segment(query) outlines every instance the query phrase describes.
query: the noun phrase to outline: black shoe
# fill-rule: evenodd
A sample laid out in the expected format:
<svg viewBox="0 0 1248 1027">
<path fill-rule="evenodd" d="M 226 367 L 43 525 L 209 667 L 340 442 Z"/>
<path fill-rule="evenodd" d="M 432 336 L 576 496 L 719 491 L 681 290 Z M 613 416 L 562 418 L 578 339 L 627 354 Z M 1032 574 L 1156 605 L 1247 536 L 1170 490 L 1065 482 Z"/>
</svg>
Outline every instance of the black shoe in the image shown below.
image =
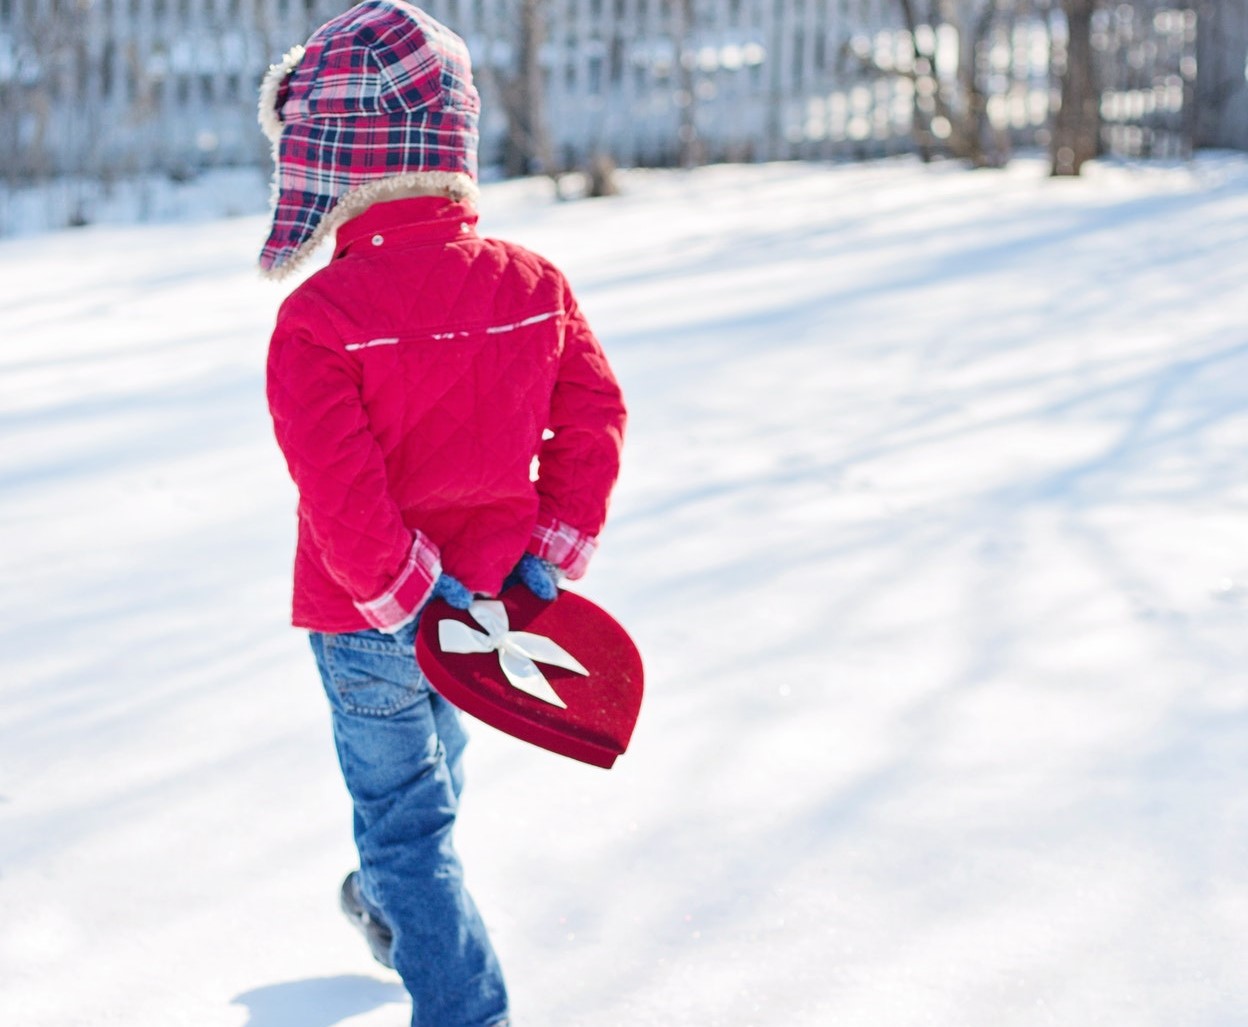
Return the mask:
<svg viewBox="0 0 1248 1027">
<path fill-rule="evenodd" d="M 343 881 L 340 891 L 340 908 L 353 925 L 364 935 L 373 956 L 377 961 L 388 968 L 393 969 L 394 965 L 391 957 L 392 933 L 388 925 L 371 914 L 365 904 L 360 891 L 360 880 L 359 871 L 351 871 Z"/>
</svg>

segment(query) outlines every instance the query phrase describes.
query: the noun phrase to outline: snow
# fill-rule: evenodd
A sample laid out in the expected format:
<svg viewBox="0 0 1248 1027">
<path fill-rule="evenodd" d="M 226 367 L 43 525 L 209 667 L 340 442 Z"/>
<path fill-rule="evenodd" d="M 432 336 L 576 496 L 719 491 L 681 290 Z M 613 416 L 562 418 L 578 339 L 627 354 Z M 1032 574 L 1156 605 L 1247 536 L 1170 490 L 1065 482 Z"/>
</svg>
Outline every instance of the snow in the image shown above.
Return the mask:
<svg viewBox="0 0 1248 1027">
<path fill-rule="evenodd" d="M 621 198 L 561 204 L 536 180 L 487 186 L 482 229 L 524 242 L 565 266 L 624 383 L 632 415 L 625 467 L 602 549 L 581 588 L 630 626 L 648 663 L 648 695 L 632 748 L 610 773 L 575 764 L 474 725 L 458 847 L 508 973 L 519 1027 L 999 1027 L 1095 1025 L 1226 1027 L 1248 1023 L 1248 671 L 1248 158 L 1212 153 L 1186 166 L 1097 166 L 1081 181 L 1049 181 L 1039 160 L 980 174 L 906 159 L 851 166 L 772 165 L 626 174 Z M 382 1027 L 407 1023 L 403 992 L 336 912 L 336 886 L 352 862 L 348 812 L 310 652 L 286 621 L 295 498 L 269 431 L 261 381 L 266 338 L 283 291 L 250 270 L 264 222 L 252 216 L 140 227 L 102 226 L 0 242 L 0 571 L 0 1023 L 36 1027 Z"/>
</svg>

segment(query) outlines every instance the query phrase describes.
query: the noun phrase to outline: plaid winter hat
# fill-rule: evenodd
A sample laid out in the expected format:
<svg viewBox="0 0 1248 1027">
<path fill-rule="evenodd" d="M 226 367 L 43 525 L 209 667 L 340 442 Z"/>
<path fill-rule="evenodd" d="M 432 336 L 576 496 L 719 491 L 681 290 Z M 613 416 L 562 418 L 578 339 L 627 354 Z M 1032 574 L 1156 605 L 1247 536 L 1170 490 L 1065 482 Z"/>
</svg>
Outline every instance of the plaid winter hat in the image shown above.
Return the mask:
<svg viewBox="0 0 1248 1027">
<path fill-rule="evenodd" d="M 266 76 L 260 91 L 259 120 L 274 147 L 273 222 L 259 261 L 263 275 L 278 279 L 291 271 L 336 227 L 388 193 L 415 187 L 467 199 L 476 196 L 479 97 L 472 80 L 469 56 L 464 41 L 423 11 L 402 0 L 365 0 L 316 30 L 304 46 L 295 46 Z"/>
</svg>

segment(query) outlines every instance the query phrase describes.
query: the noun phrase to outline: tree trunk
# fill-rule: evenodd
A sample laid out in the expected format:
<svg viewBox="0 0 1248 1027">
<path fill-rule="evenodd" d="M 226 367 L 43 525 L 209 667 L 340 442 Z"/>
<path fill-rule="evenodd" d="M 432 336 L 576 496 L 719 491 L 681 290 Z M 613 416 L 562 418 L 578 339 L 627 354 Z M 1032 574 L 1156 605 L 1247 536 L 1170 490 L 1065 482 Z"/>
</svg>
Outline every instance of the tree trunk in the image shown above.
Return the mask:
<svg viewBox="0 0 1248 1027">
<path fill-rule="evenodd" d="M 919 20 L 912 0 L 898 0 L 902 16 L 910 39 L 914 71 L 913 135 L 920 158 L 924 163 L 929 163 L 933 158 L 935 139 L 932 129 L 933 116 L 938 112 L 939 98 L 939 83 L 935 73 L 935 55 L 926 53 L 920 47 L 918 30 Z"/>
<path fill-rule="evenodd" d="M 1097 0 L 1061 0 L 1068 27 L 1068 39 L 1064 66 L 1061 71 L 1060 109 L 1055 114 L 1051 148 L 1051 171 L 1054 176 L 1078 176 L 1084 163 L 1098 156 L 1100 137 L 1100 96 L 1096 81 L 1092 43 L 1092 19 Z"/>
<path fill-rule="evenodd" d="M 677 101 L 680 107 L 679 142 L 680 165 L 684 168 L 692 168 L 703 163 L 700 141 L 698 137 L 696 114 L 697 101 L 695 75 L 696 65 L 696 50 L 694 44 L 694 9 L 693 0 L 679 0 L 676 10 L 677 18 L 676 31 L 678 51 L 678 63 L 677 70 L 679 87 Z"/>
<path fill-rule="evenodd" d="M 543 82 L 540 53 L 545 37 L 544 0 L 521 0 L 517 63 L 515 77 L 507 88 L 504 104 L 508 121 L 503 157 L 505 173 L 509 177 L 519 177 L 538 172 L 554 174 L 553 159 L 545 127 Z"/>
<path fill-rule="evenodd" d="M 974 168 L 981 168 L 993 163 L 985 151 L 984 141 L 987 116 L 987 99 L 981 87 L 978 72 L 978 56 L 980 47 L 989 29 L 993 12 L 993 3 L 986 3 L 978 10 L 974 10 L 972 5 L 964 5 L 960 11 L 955 7 L 950 13 L 959 20 L 955 21 L 959 32 L 958 89 L 961 101 L 961 116 L 953 123 L 950 145 L 954 155 L 969 162 Z"/>
<path fill-rule="evenodd" d="M 1234 0 L 1205 0 L 1198 6 L 1197 39 L 1197 59 L 1194 146 L 1248 149 L 1248 75 L 1244 72 L 1248 64 L 1248 10 Z"/>
</svg>

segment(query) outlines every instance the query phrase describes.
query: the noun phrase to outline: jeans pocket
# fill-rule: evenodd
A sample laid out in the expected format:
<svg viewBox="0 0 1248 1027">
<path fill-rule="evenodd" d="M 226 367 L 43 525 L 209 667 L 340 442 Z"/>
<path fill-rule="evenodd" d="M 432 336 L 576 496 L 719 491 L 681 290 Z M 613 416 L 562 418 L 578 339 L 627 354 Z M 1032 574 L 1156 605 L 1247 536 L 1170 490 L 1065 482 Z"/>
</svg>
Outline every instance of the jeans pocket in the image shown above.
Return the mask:
<svg viewBox="0 0 1248 1027">
<path fill-rule="evenodd" d="M 412 707 L 426 697 L 429 685 L 416 664 L 414 649 L 401 638 L 388 637 L 373 631 L 323 635 L 326 679 L 331 701 L 345 713 L 373 717 L 390 717 Z"/>
</svg>

